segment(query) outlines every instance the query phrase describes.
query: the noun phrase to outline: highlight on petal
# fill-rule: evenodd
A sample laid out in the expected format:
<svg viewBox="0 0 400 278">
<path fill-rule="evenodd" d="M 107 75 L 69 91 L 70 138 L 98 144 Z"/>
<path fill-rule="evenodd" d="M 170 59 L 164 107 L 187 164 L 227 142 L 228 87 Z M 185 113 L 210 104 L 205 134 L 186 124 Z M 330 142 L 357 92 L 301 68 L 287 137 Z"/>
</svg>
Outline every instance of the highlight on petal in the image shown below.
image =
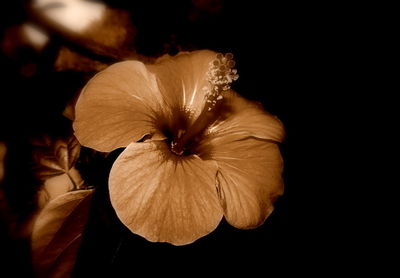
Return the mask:
<svg viewBox="0 0 400 278">
<path fill-rule="evenodd" d="M 226 220 L 233 226 L 244 229 L 255 228 L 263 223 L 273 210 L 273 203 L 277 197 L 283 193 L 283 182 L 282 177 L 283 163 L 278 146 L 276 143 L 250 136 L 246 137 L 242 137 L 235 134 L 228 135 L 226 134 L 222 137 L 213 134 L 202 141 L 199 150 L 200 156 L 205 159 L 214 159 L 218 165 L 218 172 L 217 176 L 221 202 L 223 206 Z"/>
<path fill-rule="evenodd" d="M 169 56 L 164 56 L 157 61 L 154 65 L 148 65 L 147 67 L 150 72 L 154 73 L 157 77 L 159 87 L 167 105 L 173 109 L 180 108 L 190 109 L 192 113 L 192 118 L 194 119 L 199 115 L 205 104 L 205 96 L 207 92 L 206 87 L 207 89 L 210 85 L 206 79 L 206 75 L 210 67 L 210 62 L 214 60 L 216 56 L 215 52 L 207 50 L 200 50 L 202 51 L 186 52 L 182 52 L 173 57 Z"/>
<path fill-rule="evenodd" d="M 281 143 L 285 136 L 283 125 L 277 117 L 263 110 L 260 104 L 245 99 L 233 91 L 224 92 L 225 105 L 223 119 L 221 121 L 217 121 L 209 127 L 207 133 L 213 133 L 217 136 L 222 136 L 235 134 L 245 136 L 253 136 L 262 139 L 270 140 Z"/>
<path fill-rule="evenodd" d="M 134 233 L 142 236 L 151 242 L 166 242 L 176 245 L 188 244 L 213 231 L 219 223 L 223 214 L 217 192 L 216 181 L 217 165 L 212 161 L 203 161 L 197 156 L 177 156 L 171 153 L 165 142 L 158 141 L 139 143 L 132 143 L 123 151 L 114 164 L 110 172 L 109 185 L 111 202 L 120 220 Z"/>
<path fill-rule="evenodd" d="M 136 61 L 125 61 L 113 65 L 101 72 L 91 79 L 83 90 L 77 102 L 75 109 L 75 118 L 74 125 L 75 135 L 82 145 L 101 151 L 108 152 L 120 147 L 125 147 L 130 143 L 138 140 L 147 134 L 154 134 L 158 131 L 155 126 L 156 120 L 161 110 L 160 105 L 163 101 L 158 89 L 156 79 L 154 75 L 148 71 L 143 63 Z"/>
</svg>

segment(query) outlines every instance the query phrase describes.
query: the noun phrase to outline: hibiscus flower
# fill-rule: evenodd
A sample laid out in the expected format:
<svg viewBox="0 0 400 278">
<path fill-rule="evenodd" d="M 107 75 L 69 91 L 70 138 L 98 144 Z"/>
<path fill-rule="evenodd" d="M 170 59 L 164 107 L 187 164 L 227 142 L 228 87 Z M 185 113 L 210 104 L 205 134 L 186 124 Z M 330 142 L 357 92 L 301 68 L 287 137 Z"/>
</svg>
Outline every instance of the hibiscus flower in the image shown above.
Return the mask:
<svg viewBox="0 0 400 278">
<path fill-rule="evenodd" d="M 254 228 L 262 224 L 273 210 L 273 202 L 283 191 L 282 172 L 283 164 L 278 145 L 284 134 L 281 122 L 274 116 L 264 111 L 259 104 L 246 100 L 230 89 L 230 83 L 238 78 L 231 54 L 221 55 L 208 50 L 161 57 L 155 64 L 146 65 L 138 61 L 125 61 L 112 65 L 92 78 L 83 90 L 76 104 L 76 117 L 74 123 L 75 134 L 82 145 L 107 153 L 121 147 L 126 147 L 112 166 L 109 177 L 110 199 L 118 217 L 132 232 L 154 242 L 167 242 L 177 245 L 188 244 L 213 231 L 224 217 L 232 226 L 243 229 Z"/>
</svg>

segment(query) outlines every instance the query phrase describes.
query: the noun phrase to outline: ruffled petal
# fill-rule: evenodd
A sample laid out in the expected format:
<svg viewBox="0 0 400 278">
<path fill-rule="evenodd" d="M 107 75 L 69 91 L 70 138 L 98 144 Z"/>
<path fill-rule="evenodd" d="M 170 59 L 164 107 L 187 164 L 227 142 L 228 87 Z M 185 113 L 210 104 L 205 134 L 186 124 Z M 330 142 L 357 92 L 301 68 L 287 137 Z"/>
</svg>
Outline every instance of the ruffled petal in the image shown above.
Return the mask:
<svg viewBox="0 0 400 278">
<path fill-rule="evenodd" d="M 125 147 L 130 143 L 138 140 L 147 134 L 153 134 L 157 133 L 156 122 L 157 117 L 161 116 L 161 107 L 163 100 L 158 88 L 155 76 L 147 70 L 143 63 L 136 61 L 125 61 L 113 65 L 101 72 L 91 79 L 83 90 L 77 102 L 75 109 L 76 114 L 74 124 L 75 134 L 81 144 L 88 147 L 101 151 L 107 152 L 120 147 Z"/>
<path fill-rule="evenodd" d="M 253 136 L 261 139 L 272 140 L 270 141 L 281 142 L 284 138 L 285 134 L 283 126 L 280 120 L 275 116 L 263 110 L 260 104 L 255 102 L 249 101 L 243 98 L 233 91 L 224 91 L 224 106 L 221 119 L 210 126 L 207 132 L 222 137 L 226 135 L 230 135 L 235 134 L 239 136 Z"/>
<path fill-rule="evenodd" d="M 123 151 L 114 164 L 110 173 L 109 184 L 111 202 L 120 220 L 134 233 L 142 236 L 152 242 L 168 242 L 178 246 L 190 243 L 214 230 L 221 220 L 223 213 L 218 197 L 216 185 L 216 177 L 217 167 L 214 161 L 204 161 L 195 155 L 183 157 L 176 156 L 170 152 L 165 142 L 161 141 L 152 141 L 140 143 L 132 143 Z"/>
<path fill-rule="evenodd" d="M 174 111 L 181 109 L 191 110 L 191 120 L 194 120 L 199 115 L 203 108 L 205 103 L 205 95 L 207 91 L 203 88 L 209 88 L 210 84 L 206 79 L 207 73 L 210 67 L 210 62 L 216 58 L 216 53 L 208 50 L 200 50 L 202 51 L 186 52 L 182 52 L 173 57 L 165 56 L 160 59 L 153 65 L 147 66 L 150 72 L 156 74 L 159 87 L 167 105 Z"/>
<path fill-rule="evenodd" d="M 241 138 L 235 135 L 230 136 L 209 138 L 203 141 L 206 145 L 208 150 L 212 149 L 207 156 L 217 161 L 219 170 L 217 175 L 220 197 L 224 210 L 224 214 L 227 221 L 233 226 L 244 229 L 253 228 L 261 225 L 273 210 L 273 203 L 276 198 L 283 193 L 283 183 L 282 176 L 283 164 L 279 149 L 277 144 L 261 139 L 253 137 Z"/>
<path fill-rule="evenodd" d="M 219 168 L 217 177 L 219 185 L 220 197 L 224 210 L 225 217 L 230 224 L 238 228 L 252 228 L 261 225 L 272 211 L 274 200 L 283 193 L 283 182 L 282 178 L 283 162 L 277 143 L 283 139 L 283 126 L 277 118 L 265 112 L 257 105 L 245 100 L 231 91 L 226 97 L 228 111 L 225 111 L 224 119 L 216 123 L 208 130 L 208 134 L 204 136 L 197 147 L 196 152 L 202 159 L 216 161 Z"/>
</svg>

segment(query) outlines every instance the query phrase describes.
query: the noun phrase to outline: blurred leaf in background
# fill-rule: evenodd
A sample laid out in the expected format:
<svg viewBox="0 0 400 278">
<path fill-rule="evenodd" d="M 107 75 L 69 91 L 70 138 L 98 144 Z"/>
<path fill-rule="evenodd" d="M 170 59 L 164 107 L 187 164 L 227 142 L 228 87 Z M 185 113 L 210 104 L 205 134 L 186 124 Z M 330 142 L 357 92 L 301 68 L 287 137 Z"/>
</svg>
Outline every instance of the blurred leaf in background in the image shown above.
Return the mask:
<svg viewBox="0 0 400 278">
<path fill-rule="evenodd" d="M 82 236 L 88 218 L 93 190 L 78 190 L 61 195 L 50 201 L 41 212 L 38 216 L 34 225 L 31 239 L 32 245 L 32 254 L 33 264 L 37 277 L 70 277 L 75 263 L 75 259 L 79 249 Z"/>
</svg>

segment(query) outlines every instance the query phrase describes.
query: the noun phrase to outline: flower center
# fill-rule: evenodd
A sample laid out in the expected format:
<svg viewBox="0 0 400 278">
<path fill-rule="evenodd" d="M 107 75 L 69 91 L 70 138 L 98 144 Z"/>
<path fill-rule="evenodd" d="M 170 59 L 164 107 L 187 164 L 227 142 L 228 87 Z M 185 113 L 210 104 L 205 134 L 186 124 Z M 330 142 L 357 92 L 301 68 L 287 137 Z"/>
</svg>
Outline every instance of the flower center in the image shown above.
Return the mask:
<svg viewBox="0 0 400 278">
<path fill-rule="evenodd" d="M 210 62 L 210 67 L 207 73 L 206 79 L 210 84 L 211 86 L 202 89 L 206 91 L 205 98 L 205 104 L 202 111 L 194 123 L 188 129 L 179 129 L 175 137 L 171 143 L 171 151 L 178 155 L 182 155 L 193 140 L 207 128 L 212 123 L 218 118 L 220 109 L 223 102 L 223 97 L 222 92 L 229 90 L 232 82 L 238 79 L 237 69 L 234 69 L 235 63 L 233 59 L 233 54 L 229 53 L 225 55 L 219 53 L 214 60 Z"/>
</svg>

